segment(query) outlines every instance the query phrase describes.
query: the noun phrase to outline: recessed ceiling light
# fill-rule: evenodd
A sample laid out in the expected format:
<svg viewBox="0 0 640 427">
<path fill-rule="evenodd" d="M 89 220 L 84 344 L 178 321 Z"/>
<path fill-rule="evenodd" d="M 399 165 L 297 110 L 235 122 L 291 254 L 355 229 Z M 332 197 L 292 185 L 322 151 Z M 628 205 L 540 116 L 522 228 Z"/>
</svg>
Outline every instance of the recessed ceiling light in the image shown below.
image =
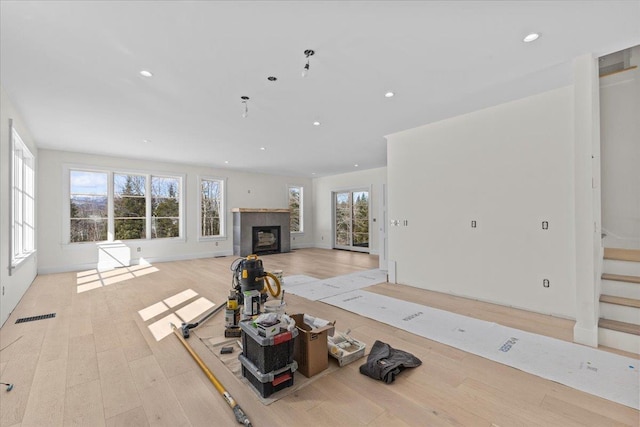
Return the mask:
<svg viewBox="0 0 640 427">
<path fill-rule="evenodd" d="M 359 165 L 358 164 L 354 164 L 354 167 L 359 167 Z"/>
<path fill-rule="evenodd" d="M 260 150 L 265 151 L 266 149 L 266 147 L 260 147 Z"/>
<path fill-rule="evenodd" d="M 387 91 L 389 92 L 386 92 L 384 96 L 388 98 L 394 97 L 395 93 L 391 91 Z"/>
<path fill-rule="evenodd" d="M 143 139 L 143 143 L 149 143 L 150 141 L 151 140 L 145 139 Z"/>
<path fill-rule="evenodd" d="M 527 43 L 532 42 L 536 40 L 540 37 L 540 34 L 536 33 L 531 33 L 524 37 L 523 42 Z"/>
<path fill-rule="evenodd" d="M 145 77 L 152 77 L 153 75 L 153 73 L 147 70 L 144 70 L 140 71 L 140 74 Z"/>
<path fill-rule="evenodd" d="M 320 126 L 321 123 L 318 121 L 314 121 L 313 124 L 315 126 Z"/>
<path fill-rule="evenodd" d="M 225 160 L 224 163 L 227 164 L 230 162 L 227 160 Z"/>
</svg>

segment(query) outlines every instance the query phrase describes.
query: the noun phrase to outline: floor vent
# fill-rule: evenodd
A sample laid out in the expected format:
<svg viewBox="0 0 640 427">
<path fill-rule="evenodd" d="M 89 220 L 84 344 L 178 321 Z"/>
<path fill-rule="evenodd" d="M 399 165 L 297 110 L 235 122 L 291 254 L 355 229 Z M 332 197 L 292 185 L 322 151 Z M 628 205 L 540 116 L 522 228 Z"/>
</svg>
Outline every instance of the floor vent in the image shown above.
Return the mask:
<svg viewBox="0 0 640 427">
<path fill-rule="evenodd" d="M 23 318 L 20 318 L 16 320 L 15 324 L 29 322 L 39 320 L 51 318 L 54 318 L 56 315 L 56 313 L 51 313 L 49 314 L 41 315 Z"/>
</svg>

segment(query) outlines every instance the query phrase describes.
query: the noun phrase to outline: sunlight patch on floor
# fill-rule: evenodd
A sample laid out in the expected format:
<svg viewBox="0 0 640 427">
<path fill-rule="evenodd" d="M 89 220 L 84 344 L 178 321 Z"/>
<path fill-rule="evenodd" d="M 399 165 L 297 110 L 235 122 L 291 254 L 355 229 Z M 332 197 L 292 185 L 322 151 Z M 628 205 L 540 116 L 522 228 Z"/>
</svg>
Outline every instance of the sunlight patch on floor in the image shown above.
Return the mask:
<svg viewBox="0 0 640 427">
<path fill-rule="evenodd" d="M 101 271 L 94 269 L 76 273 L 77 294 L 122 282 L 159 271 L 156 267 L 145 261 L 138 265 L 133 266 L 116 268 L 111 270 Z"/>
<path fill-rule="evenodd" d="M 147 326 L 157 342 L 172 333 L 170 322 L 179 327 L 182 323 L 188 323 L 202 315 L 216 305 L 204 297 L 201 297 L 197 299 L 156 321 Z M 182 304 L 199 296 L 193 289 L 188 289 L 149 306 L 138 311 L 143 321 L 148 321 L 164 313 L 168 310 L 176 308 Z"/>
<path fill-rule="evenodd" d="M 200 297 L 199 299 L 180 309 L 175 312 L 185 322 L 190 322 L 208 310 L 215 306 L 215 304 L 204 297 Z"/>
<path fill-rule="evenodd" d="M 198 295 L 196 292 L 191 289 L 188 289 L 164 300 L 165 304 L 172 308 Z"/>
<path fill-rule="evenodd" d="M 172 313 L 149 325 L 148 327 L 157 342 L 161 340 L 172 333 L 171 323 L 177 326 L 180 326 L 182 322 L 174 313 Z"/>
<path fill-rule="evenodd" d="M 161 301 L 146 308 L 138 311 L 139 314 L 144 322 L 170 309 Z"/>
</svg>

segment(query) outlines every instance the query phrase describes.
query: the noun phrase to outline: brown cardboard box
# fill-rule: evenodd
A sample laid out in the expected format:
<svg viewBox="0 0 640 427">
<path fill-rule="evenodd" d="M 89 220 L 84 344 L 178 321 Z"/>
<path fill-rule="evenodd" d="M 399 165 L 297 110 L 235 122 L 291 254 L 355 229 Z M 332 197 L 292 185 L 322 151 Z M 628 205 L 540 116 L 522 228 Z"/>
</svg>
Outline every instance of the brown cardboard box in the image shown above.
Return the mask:
<svg viewBox="0 0 640 427">
<path fill-rule="evenodd" d="M 319 328 L 312 328 L 303 322 L 303 314 L 295 314 L 291 316 L 295 321 L 299 333 L 295 340 L 294 349 L 294 359 L 298 365 L 297 371 L 309 378 L 318 373 L 328 368 L 328 357 L 327 336 L 329 332 L 333 333 L 334 325 L 330 324 Z"/>
</svg>

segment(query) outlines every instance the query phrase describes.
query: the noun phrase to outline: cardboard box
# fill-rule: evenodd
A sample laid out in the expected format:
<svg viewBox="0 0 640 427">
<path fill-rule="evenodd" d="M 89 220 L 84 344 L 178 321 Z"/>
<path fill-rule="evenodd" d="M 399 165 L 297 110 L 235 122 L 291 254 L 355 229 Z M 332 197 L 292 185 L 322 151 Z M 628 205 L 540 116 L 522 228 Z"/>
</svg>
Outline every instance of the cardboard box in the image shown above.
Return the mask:
<svg viewBox="0 0 640 427">
<path fill-rule="evenodd" d="M 328 356 L 327 337 L 329 333 L 333 334 L 334 327 L 331 323 L 325 326 L 317 328 L 312 328 L 303 322 L 304 314 L 295 314 L 291 316 L 295 321 L 298 332 L 298 336 L 295 340 L 294 349 L 294 359 L 297 363 L 298 367 L 298 372 L 309 378 L 319 373 L 328 368 Z"/>
</svg>

